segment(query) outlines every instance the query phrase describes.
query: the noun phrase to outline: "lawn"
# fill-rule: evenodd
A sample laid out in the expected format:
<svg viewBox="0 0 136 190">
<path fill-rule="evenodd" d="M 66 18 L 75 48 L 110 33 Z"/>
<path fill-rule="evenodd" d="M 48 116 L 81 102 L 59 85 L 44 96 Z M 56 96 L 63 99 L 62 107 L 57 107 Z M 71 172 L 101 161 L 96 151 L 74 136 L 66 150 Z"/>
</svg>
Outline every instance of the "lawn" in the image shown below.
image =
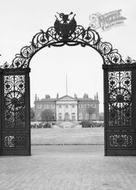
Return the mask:
<svg viewBox="0 0 136 190">
<path fill-rule="evenodd" d="M 42 144 L 50 144 L 48 145 L 57 144 L 78 144 L 104 144 L 104 128 L 65 128 L 67 129 L 61 128 L 50 128 L 52 129 L 46 128 L 33 129 L 35 128 L 31 129 L 31 143 L 35 145 Z"/>
</svg>

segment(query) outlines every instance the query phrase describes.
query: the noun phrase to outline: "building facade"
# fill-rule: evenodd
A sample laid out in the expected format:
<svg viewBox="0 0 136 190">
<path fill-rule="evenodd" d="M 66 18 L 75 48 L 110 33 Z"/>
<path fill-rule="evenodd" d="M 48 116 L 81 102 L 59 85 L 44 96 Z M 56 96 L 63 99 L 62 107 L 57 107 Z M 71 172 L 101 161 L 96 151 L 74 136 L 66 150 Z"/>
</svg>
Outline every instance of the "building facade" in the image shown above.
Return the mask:
<svg viewBox="0 0 136 190">
<path fill-rule="evenodd" d="M 41 121 L 41 114 L 43 110 L 50 109 L 54 114 L 56 122 L 57 121 L 75 121 L 90 120 L 88 119 L 95 120 L 99 120 L 99 107 L 98 92 L 94 97 L 94 99 L 90 98 L 89 97 L 87 94 L 84 94 L 83 98 L 79 98 L 75 95 L 72 97 L 68 95 L 61 97 L 59 97 L 58 93 L 56 98 L 52 98 L 48 95 L 46 95 L 44 99 L 39 99 L 37 96 L 36 94 L 34 103 L 35 107 L 34 106 L 35 113 L 35 120 L 37 121 Z M 92 114 L 91 112 L 88 112 L 92 110 Z"/>
<path fill-rule="evenodd" d="M 74 98 L 67 95 L 65 96 L 64 96 L 56 100 L 56 120 L 58 121 L 62 120 L 60 121 L 69 121 L 67 120 L 75 121 L 75 120 L 77 121 L 78 120 L 77 109 L 78 111 L 77 107 L 78 103 L 76 98 L 75 100 Z"/>
</svg>

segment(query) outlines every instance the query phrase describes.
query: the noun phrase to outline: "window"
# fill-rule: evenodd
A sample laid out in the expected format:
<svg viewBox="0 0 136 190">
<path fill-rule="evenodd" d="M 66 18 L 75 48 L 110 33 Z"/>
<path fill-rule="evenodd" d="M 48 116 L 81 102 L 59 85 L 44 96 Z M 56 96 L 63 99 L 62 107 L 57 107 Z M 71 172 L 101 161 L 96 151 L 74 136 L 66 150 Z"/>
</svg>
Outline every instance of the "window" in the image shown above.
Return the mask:
<svg viewBox="0 0 136 190">
<path fill-rule="evenodd" d="M 59 105 L 59 108 L 61 108 L 61 105 Z"/>
<path fill-rule="evenodd" d="M 72 108 L 76 107 L 74 106 L 76 105 L 72 105 Z"/>
<path fill-rule="evenodd" d="M 58 119 L 61 120 L 62 120 L 62 113 L 59 113 L 58 116 L 59 116 Z"/>
<path fill-rule="evenodd" d="M 68 105 L 64 106 L 67 108 L 68 108 Z"/>
</svg>

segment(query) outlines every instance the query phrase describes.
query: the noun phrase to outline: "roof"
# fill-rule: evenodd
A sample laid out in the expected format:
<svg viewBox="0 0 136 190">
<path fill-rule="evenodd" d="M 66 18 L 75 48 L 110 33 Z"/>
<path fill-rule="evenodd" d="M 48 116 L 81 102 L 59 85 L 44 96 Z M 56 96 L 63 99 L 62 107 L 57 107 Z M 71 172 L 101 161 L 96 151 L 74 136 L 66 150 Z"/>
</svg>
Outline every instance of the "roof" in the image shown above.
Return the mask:
<svg viewBox="0 0 136 190">
<path fill-rule="evenodd" d="M 72 97 L 68 95 L 64 95 L 66 96 L 63 96 L 57 99 L 56 101 L 77 101 L 77 99 Z"/>
<path fill-rule="evenodd" d="M 34 102 L 54 102 L 58 99 L 52 98 L 48 99 L 39 99 Z"/>
<path fill-rule="evenodd" d="M 38 99 L 34 102 L 36 103 L 37 101 L 38 103 L 41 102 L 54 102 L 54 103 L 58 101 L 73 101 L 84 102 L 88 102 L 99 103 L 99 100 L 97 100 L 90 98 L 75 98 L 71 96 L 67 95 L 65 95 L 59 98 L 48 98 Z"/>
<path fill-rule="evenodd" d="M 72 98 L 74 97 L 67 95 L 65 95 L 57 99 L 71 99 L 75 100 L 75 98 Z"/>
</svg>

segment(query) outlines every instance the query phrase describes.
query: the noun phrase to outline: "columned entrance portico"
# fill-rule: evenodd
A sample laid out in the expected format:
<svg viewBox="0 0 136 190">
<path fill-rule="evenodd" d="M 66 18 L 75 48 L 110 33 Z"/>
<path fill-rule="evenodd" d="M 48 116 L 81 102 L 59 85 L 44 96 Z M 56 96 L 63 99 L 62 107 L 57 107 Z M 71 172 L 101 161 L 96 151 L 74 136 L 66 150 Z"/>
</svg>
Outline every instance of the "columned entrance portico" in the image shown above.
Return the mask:
<svg viewBox="0 0 136 190">
<path fill-rule="evenodd" d="M 56 117 L 57 121 L 61 120 L 62 121 L 72 121 L 74 117 L 75 119 L 73 120 L 77 121 L 78 120 L 77 109 L 77 100 L 74 98 L 70 96 L 66 95 L 62 97 L 57 99 L 56 104 Z"/>
<path fill-rule="evenodd" d="M 65 115 L 64 119 L 65 121 L 69 121 L 70 120 L 70 116 L 68 112 L 66 112 Z"/>
</svg>

